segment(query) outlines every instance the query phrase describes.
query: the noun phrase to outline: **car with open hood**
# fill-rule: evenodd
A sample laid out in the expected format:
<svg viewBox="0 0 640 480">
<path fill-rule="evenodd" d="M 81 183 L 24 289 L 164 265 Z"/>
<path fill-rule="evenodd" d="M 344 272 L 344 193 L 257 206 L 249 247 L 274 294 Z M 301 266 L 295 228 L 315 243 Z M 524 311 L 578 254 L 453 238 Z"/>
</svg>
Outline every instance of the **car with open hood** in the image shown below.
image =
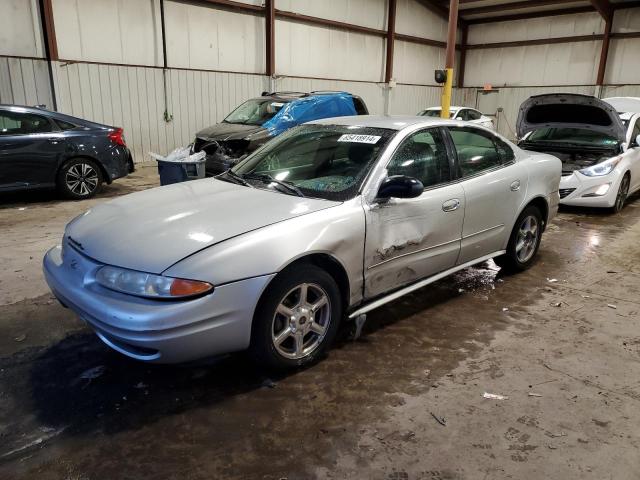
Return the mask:
<svg viewBox="0 0 640 480">
<path fill-rule="evenodd" d="M 491 130 L 461 122 L 421 117 L 388 117 L 350 116 L 308 123 L 282 134 L 220 176 L 141 191 L 97 205 L 67 224 L 61 243 L 44 257 L 44 275 L 59 302 L 76 312 L 108 346 L 130 357 L 147 362 L 174 363 L 247 349 L 258 362 L 273 367 L 292 367 L 311 363 L 328 349 L 344 316 L 361 321 L 369 311 L 460 270 L 493 258 L 499 265 L 518 272 L 533 264 L 545 228 L 557 210 L 561 163 L 554 156 L 524 151 Z"/>
<path fill-rule="evenodd" d="M 563 170 L 560 186 L 561 205 L 610 208 L 614 211 L 620 211 L 629 195 L 640 189 L 640 99 L 616 98 L 605 100 L 585 95 L 563 93 L 534 96 L 525 101 L 520 108 L 517 123 L 517 131 L 520 147 L 527 150 L 548 153 L 562 160 Z"/>
<path fill-rule="evenodd" d="M 243 103 L 234 110 L 220 123 L 197 132 L 193 145 L 193 154 L 203 150 L 206 154 L 206 176 L 212 176 L 222 173 L 235 165 L 249 154 L 274 137 L 297 125 L 314 120 L 332 117 L 369 114 L 366 105 L 360 97 L 346 92 L 316 91 L 310 93 L 288 92 L 263 93 L 261 97 L 250 99 Z"/>
</svg>

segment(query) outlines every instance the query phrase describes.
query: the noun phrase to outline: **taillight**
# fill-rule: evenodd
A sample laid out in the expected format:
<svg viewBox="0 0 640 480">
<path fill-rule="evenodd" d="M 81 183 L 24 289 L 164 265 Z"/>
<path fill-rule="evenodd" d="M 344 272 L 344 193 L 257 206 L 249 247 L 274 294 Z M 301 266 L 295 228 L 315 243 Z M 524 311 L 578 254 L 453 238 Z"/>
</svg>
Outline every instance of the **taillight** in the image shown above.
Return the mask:
<svg viewBox="0 0 640 480">
<path fill-rule="evenodd" d="M 108 137 L 112 142 L 118 145 L 125 146 L 126 146 L 123 134 L 123 129 L 121 128 L 116 128 L 116 129 L 109 132 Z"/>
</svg>

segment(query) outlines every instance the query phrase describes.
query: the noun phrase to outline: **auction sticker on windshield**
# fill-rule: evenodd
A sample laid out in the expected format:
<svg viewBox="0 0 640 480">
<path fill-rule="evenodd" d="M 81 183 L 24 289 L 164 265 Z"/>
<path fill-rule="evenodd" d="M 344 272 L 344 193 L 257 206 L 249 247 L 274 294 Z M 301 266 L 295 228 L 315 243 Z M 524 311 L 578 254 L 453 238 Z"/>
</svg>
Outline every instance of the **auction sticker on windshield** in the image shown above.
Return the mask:
<svg viewBox="0 0 640 480">
<path fill-rule="evenodd" d="M 338 140 L 338 142 L 349 142 L 356 143 L 375 144 L 380 140 L 381 136 L 368 135 L 350 134 L 343 134 Z"/>
</svg>

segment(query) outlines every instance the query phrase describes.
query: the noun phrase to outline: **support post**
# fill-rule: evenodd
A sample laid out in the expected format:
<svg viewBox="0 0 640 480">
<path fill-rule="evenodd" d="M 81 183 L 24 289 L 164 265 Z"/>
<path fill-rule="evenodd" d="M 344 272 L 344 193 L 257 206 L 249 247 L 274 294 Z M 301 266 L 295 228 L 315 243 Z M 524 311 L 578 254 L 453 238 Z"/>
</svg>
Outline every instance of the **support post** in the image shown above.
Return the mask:
<svg viewBox="0 0 640 480">
<path fill-rule="evenodd" d="M 608 54 L 609 49 L 611 32 L 613 23 L 614 11 L 611 11 L 610 15 L 605 19 L 605 27 L 604 34 L 602 42 L 601 52 L 596 85 L 600 87 L 604 84 Z"/>
<path fill-rule="evenodd" d="M 275 71 L 275 0 L 265 0 L 265 28 L 266 36 L 265 40 L 266 52 L 266 74 L 270 79 L 270 83 L 276 72 Z"/>
<path fill-rule="evenodd" d="M 41 27 L 43 34 L 44 41 L 45 55 L 47 62 L 53 110 L 57 111 L 57 102 L 53 72 L 52 61 L 57 61 L 59 57 L 58 53 L 52 6 L 51 0 L 39 0 L 39 6 L 41 23 Z"/>
<path fill-rule="evenodd" d="M 394 47 L 395 36 L 396 8 L 397 0 L 388 0 L 388 15 L 386 41 L 386 54 L 385 77 L 385 82 L 388 86 L 393 77 Z"/>
<path fill-rule="evenodd" d="M 457 30 L 459 0 L 450 0 L 448 31 L 445 68 L 447 73 L 447 78 L 443 89 L 441 113 L 441 118 L 449 119 L 454 72 L 455 57 Z"/>
<path fill-rule="evenodd" d="M 160 11 L 161 33 L 163 60 L 163 89 L 165 110 L 164 111 L 164 119 L 166 123 L 172 122 L 173 116 L 169 111 L 168 92 L 167 78 L 168 68 L 166 42 L 165 17 L 164 4 L 164 0 L 159 0 Z"/>
<path fill-rule="evenodd" d="M 462 27 L 461 41 L 460 52 L 460 64 L 458 70 L 457 88 L 464 88 L 464 81 L 466 66 L 466 59 L 468 39 L 468 25 L 464 24 Z"/>
</svg>

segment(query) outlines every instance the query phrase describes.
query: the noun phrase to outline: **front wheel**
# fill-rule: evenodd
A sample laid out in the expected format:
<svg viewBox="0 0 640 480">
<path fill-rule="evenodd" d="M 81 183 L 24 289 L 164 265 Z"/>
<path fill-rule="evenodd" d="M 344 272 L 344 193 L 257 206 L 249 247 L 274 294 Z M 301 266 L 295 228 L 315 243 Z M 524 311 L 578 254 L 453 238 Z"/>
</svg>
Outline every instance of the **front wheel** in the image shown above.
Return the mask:
<svg viewBox="0 0 640 480">
<path fill-rule="evenodd" d="M 57 176 L 57 187 L 62 194 L 68 198 L 79 200 L 90 198 L 98 191 L 102 183 L 102 175 L 99 167 L 91 160 L 83 158 L 76 158 L 69 161 L 62 166 Z"/>
<path fill-rule="evenodd" d="M 253 322 L 250 352 L 257 362 L 270 368 L 282 369 L 303 366 L 315 362 L 329 347 L 335 338 L 341 318 L 342 312 L 340 293 L 335 281 L 327 272 L 313 265 L 304 265 L 282 272 L 270 285 L 259 302 Z"/>
<path fill-rule="evenodd" d="M 526 208 L 520 215 L 517 220 L 511 234 L 506 253 L 494 259 L 495 263 L 504 269 L 513 272 L 522 271 L 530 267 L 534 260 L 540 244 L 543 227 L 542 215 L 539 209 L 532 205 Z"/>
<path fill-rule="evenodd" d="M 612 209 L 614 213 L 620 212 L 624 206 L 625 203 L 628 196 L 629 189 L 630 183 L 630 177 L 629 173 L 626 173 L 621 181 L 614 205 Z"/>
</svg>

